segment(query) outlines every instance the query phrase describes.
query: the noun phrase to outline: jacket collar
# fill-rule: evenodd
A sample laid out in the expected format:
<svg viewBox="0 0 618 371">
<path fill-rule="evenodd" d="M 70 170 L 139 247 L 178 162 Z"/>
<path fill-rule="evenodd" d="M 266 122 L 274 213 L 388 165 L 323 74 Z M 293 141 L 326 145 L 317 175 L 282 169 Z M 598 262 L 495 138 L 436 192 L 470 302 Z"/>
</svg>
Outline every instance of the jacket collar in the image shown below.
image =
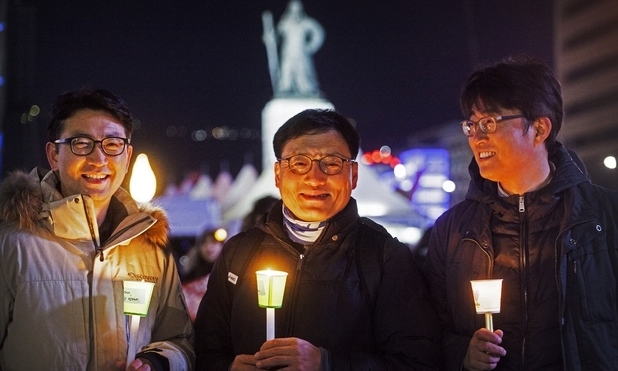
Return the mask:
<svg viewBox="0 0 618 371">
<path fill-rule="evenodd" d="M 578 185 L 591 183 L 585 170 L 580 168 L 567 150 L 561 143 L 557 142 L 555 148 L 547 159 L 555 165 L 555 171 L 551 182 L 546 186 L 536 191 L 525 194 L 527 205 L 534 205 L 532 209 L 528 208 L 529 218 L 539 218 L 552 210 L 558 198 L 563 198 L 565 203 L 564 209 L 566 213 L 563 225 L 569 225 L 582 218 L 589 219 L 592 215 L 586 206 L 579 202 L 580 198 L 575 196 L 573 192 L 564 192 L 568 189 L 572 189 Z M 469 189 L 466 196 L 467 200 L 475 201 L 490 207 L 481 208 L 471 208 L 465 211 L 476 215 L 463 215 L 461 220 L 478 221 L 474 223 L 462 223 L 462 233 L 479 240 L 488 241 L 489 235 L 488 227 L 492 212 L 498 213 L 500 217 L 506 217 L 506 213 L 517 213 L 517 196 L 503 198 L 498 195 L 496 182 L 489 181 L 481 177 L 476 162 L 473 158 L 468 168 L 471 178 Z"/>
<path fill-rule="evenodd" d="M 326 221 L 326 225 L 322 234 L 315 243 L 326 240 L 336 240 L 339 238 L 332 238 L 336 235 L 349 232 L 356 224 L 358 217 L 358 211 L 356 201 L 352 196 L 344 209 L 330 219 Z M 283 216 L 282 209 L 283 201 L 280 199 L 260 221 L 258 225 L 261 229 L 269 231 L 282 240 L 291 242 L 283 225 Z"/>
<path fill-rule="evenodd" d="M 584 172 L 580 169 L 567 150 L 560 142 L 556 142 L 554 149 L 550 154 L 548 160 L 554 164 L 556 168 L 552 180 L 546 187 L 530 193 L 541 192 L 550 192 L 555 195 L 569 188 L 582 183 L 590 183 L 590 180 Z M 486 179 L 481 176 L 478 165 L 473 157 L 468 168 L 471 179 L 465 199 L 469 199 L 484 203 L 492 203 L 498 198 L 497 183 Z"/>
<path fill-rule="evenodd" d="M 63 197 L 58 190 L 59 179 L 55 173 L 40 168 L 36 168 L 29 173 L 18 171 L 10 174 L 0 185 L 0 222 L 6 222 L 14 225 L 18 228 L 33 231 L 38 228 L 44 227 L 59 237 L 79 240 L 92 238 L 93 233 L 87 222 L 92 222 L 95 238 L 98 239 L 98 228 L 91 199 L 86 196 L 78 195 Z M 114 195 L 115 200 L 125 208 L 128 215 L 115 227 L 115 231 L 112 235 L 112 240 L 118 242 L 124 239 L 134 237 L 143 233 L 146 240 L 150 243 L 162 246 L 167 245 L 168 240 L 169 224 L 166 214 L 162 209 L 148 204 L 137 204 L 125 190 L 120 187 Z M 145 226 L 137 230 L 130 228 L 138 224 Z"/>
</svg>

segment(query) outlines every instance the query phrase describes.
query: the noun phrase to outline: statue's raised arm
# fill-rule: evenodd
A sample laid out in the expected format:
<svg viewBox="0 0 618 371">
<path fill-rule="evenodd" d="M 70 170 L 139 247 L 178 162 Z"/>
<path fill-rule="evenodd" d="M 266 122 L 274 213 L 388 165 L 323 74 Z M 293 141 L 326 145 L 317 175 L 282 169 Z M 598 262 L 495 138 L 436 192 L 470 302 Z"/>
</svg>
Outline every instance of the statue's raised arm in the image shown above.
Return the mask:
<svg viewBox="0 0 618 371">
<path fill-rule="evenodd" d="M 264 30 L 263 39 L 266 45 L 269 60 L 269 64 L 275 95 L 279 97 L 320 97 L 320 92 L 312 56 L 321 46 L 324 40 L 324 31 L 321 25 L 315 20 L 309 17 L 304 13 L 303 6 L 300 0 L 291 0 L 276 27 L 276 36 L 272 29 L 272 17 L 268 11 L 263 14 Z M 279 59 L 276 53 L 276 45 L 277 35 L 279 40 Z"/>
</svg>

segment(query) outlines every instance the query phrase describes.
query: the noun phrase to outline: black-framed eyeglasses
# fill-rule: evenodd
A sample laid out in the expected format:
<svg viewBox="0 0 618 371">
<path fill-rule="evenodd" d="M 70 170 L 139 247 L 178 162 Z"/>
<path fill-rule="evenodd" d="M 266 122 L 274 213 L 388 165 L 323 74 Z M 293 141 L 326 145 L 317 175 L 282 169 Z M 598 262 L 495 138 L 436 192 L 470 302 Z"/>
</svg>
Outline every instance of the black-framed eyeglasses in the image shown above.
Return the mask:
<svg viewBox="0 0 618 371">
<path fill-rule="evenodd" d="M 478 127 L 484 134 L 490 134 L 495 132 L 497 127 L 497 123 L 503 121 L 519 118 L 525 117 L 525 115 L 519 114 L 518 115 L 500 116 L 485 117 L 475 122 L 471 120 L 465 120 L 461 122 L 461 126 L 463 131 L 465 135 L 469 137 L 473 136 L 476 132 Z"/>
<path fill-rule="evenodd" d="M 286 161 L 290 170 L 295 174 L 300 175 L 308 173 L 311 169 L 314 162 L 318 162 L 320 170 L 327 175 L 335 175 L 340 173 L 343 169 L 344 163 L 347 162 L 353 163 L 355 160 L 343 158 L 338 156 L 332 155 L 326 156 L 320 159 L 312 159 L 305 155 L 295 155 L 287 158 L 279 159 L 277 161 Z"/>
<path fill-rule="evenodd" d="M 68 138 L 57 139 L 52 143 L 56 144 L 69 144 L 73 154 L 80 156 L 87 156 L 94 150 L 95 144 L 99 143 L 103 152 L 109 156 L 117 156 L 123 153 L 126 146 L 130 143 L 130 139 L 118 137 L 106 137 L 101 140 L 97 140 L 87 137 L 72 137 Z"/>
</svg>

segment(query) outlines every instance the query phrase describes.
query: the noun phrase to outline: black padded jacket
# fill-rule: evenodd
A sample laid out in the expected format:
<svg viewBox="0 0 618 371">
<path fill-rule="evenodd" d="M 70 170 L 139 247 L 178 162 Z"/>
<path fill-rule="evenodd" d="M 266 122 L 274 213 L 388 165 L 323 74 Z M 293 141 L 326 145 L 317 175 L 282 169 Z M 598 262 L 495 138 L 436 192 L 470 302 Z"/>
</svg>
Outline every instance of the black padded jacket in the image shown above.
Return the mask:
<svg viewBox="0 0 618 371">
<path fill-rule="evenodd" d="M 198 356 L 198 370 L 227 370 L 237 354 L 255 354 L 266 339 L 266 311 L 257 304 L 256 271 L 268 268 L 288 272 L 282 308 L 276 310 L 275 337 L 295 337 L 303 339 L 322 349 L 324 370 L 435 370 L 441 368 L 439 345 L 440 327 L 438 317 L 431 303 L 427 284 L 408 247 L 390 236 L 385 239 L 383 271 L 373 306 L 369 305 L 361 289 L 354 248 L 360 224 L 355 200 L 351 199 L 345 209 L 328 221 L 320 238 L 313 244 L 304 246 L 291 242 L 282 227 L 283 219 L 281 202 L 275 205 L 259 226 L 266 234 L 254 253 L 244 272 L 230 272 L 231 260 L 237 249 L 254 247 L 255 243 L 243 243 L 243 233 L 233 237 L 226 244 L 211 274 L 207 292 L 200 306 L 196 321 L 196 349 Z M 379 225 L 375 224 L 376 229 L 386 233 Z M 237 280 L 227 278 L 238 276 Z"/>
<path fill-rule="evenodd" d="M 496 183 L 483 179 L 474 160 L 470 165 L 471 182 L 466 199 L 442 215 L 436 222 L 431 236 L 425 269 L 435 303 L 444 324 L 443 347 L 447 370 L 460 370 L 472 334 L 484 325 L 484 317 L 475 313 L 470 279 L 503 278 L 502 311 L 493 315 L 494 328 L 504 330 L 503 345 L 507 352 L 495 370 L 615 370 L 618 360 L 618 193 L 592 184 L 574 162 L 565 148 L 559 143 L 548 159 L 555 165 L 554 176 L 548 185 L 535 192 L 499 198 Z"/>
</svg>

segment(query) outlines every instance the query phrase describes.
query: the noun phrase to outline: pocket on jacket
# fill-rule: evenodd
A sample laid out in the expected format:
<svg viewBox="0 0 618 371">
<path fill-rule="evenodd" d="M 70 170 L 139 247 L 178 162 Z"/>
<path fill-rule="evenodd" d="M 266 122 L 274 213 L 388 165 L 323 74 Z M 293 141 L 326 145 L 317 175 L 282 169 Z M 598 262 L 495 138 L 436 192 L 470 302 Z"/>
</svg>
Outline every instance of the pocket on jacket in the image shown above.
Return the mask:
<svg viewBox="0 0 618 371">
<path fill-rule="evenodd" d="M 575 286 L 570 287 L 578 291 L 574 293 L 567 291 L 567 301 L 569 295 L 574 295 L 579 302 L 583 319 L 589 323 L 608 322 L 616 321 L 617 304 L 616 289 L 617 284 L 612 263 L 618 256 L 617 250 L 608 248 L 605 233 L 598 229 L 593 233 L 588 233 L 577 241 L 577 248 L 570 252 L 568 272 L 574 279 Z"/>
</svg>

